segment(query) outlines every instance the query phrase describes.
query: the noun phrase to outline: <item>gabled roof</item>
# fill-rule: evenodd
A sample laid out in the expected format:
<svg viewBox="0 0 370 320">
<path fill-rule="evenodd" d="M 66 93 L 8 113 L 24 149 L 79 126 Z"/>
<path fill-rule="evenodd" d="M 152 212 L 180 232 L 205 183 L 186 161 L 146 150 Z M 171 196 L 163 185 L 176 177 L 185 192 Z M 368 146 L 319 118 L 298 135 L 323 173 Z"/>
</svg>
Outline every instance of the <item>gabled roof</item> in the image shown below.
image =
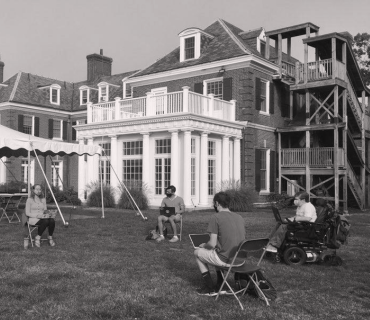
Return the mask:
<svg viewBox="0 0 370 320">
<path fill-rule="evenodd" d="M 238 35 L 242 30 L 225 21 L 219 19 L 205 29 L 203 30 L 214 37 L 208 44 L 208 45 L 202 48 L 201 54 L 198 59 L 180 62 L 180 47 L 178 47 L 168 54 L 154 63 L 150 66 L 134 75 L 133 78 L 145 75 L 173 70 L 202 64 L 250 54 L 252 50 L 246 46 L 243 40 Z"/>
<path fill-rule="evenodd" d="M 239 35 L 242 39 L 246 39 L 255 38 L 259 37 L 263 29 L 261 26 L 260 28 L 243 32 L 240 32 Z"/>
</svg>

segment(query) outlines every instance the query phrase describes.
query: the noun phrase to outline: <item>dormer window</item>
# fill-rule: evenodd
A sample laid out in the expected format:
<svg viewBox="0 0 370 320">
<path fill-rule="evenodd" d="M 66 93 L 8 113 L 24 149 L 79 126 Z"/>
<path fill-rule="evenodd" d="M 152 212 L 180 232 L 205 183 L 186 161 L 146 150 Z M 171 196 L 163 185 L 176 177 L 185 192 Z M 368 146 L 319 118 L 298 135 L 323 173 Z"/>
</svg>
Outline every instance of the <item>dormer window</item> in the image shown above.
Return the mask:
<svg viewBox="0 0 370 320">
<path fill-rule="evenodd" d="M 104 82 L 98 84 L 99 90 L 99 102 L 104 102 L 109 101 L 109 87 L 108 83 Z"/>
<path fill-rule="evenodd" d="M 58 85 L 51 85 L 50 88 L 50 103 L 53 104 L 60 105 L 60 91 L 61 87 Z"/>
<path fill-rule="evenodd" d="M 201 30 L 196 28 L 191 28 L 183 31 L 179 34 L 180 40 L 180 62 L 186 61 L 199 58 L 201 54 L 201 48 L 214 38 L 212 35 L 208 34 Z"/>
<path fill-rule="evenodd" d="M 85 104 L 89 102 L 89 96 L 88 94 L 89 90 L 84 90 L 82 91 L 81 100 L 81 104 Z"/>
</svg>

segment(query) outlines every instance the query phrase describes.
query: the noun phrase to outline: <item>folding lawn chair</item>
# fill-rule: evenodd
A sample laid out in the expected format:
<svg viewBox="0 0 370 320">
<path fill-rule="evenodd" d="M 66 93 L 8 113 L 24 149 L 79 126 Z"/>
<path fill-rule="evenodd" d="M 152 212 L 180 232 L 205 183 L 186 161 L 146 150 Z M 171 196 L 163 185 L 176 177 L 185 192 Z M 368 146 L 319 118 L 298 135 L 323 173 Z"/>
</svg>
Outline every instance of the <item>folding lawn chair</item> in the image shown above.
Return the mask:
<svg viewBox="0 0 370 320">
<path fill-rule="evenodd" d="M 17 213 L 18 209 L 18 207 L 22 199 L 22 198 L 21 194 L 16 196 L 12 196 L 5 198 L 5 200 L 1 205 L 1 206 L 3 212 L 0 218 L 0 222 L 4 216 L 7 219 L 9 223 L 16 223 L 21 222 L 21 221 Z M 17 221 L 12 221 L 15 217 Z"/>
<path fill-rule="evenodd" d="M 28 218 L 23 211 L 22 218 L 22 225 L 26 225 L 28 229 L 28 236 L 31 243 L 31 246 L 34 247 L 34 241 L 35 241 L 32 235 L 33 232 L 37 230 L 39 226 L 37 225 L 33 225 L 29 224 L 28 219 Z M 41 241 L 46 241 L 49 239 L 41 238 Z"/>
<path fill-rule="evenodd" d="M 179 239 L 181 242 L 182 238 L 183 220 L 183 215 L 180 215 L 180 221 L 176 222 L 175 223 L 178 231 Z M 171 226 L 170 222 L 169 221 L 165 221 L 165 224 L 169 224 Z M 174 233 L 171 234 L 167 233 L 167 237 L 169 235 L 173 235 Z M 173 233 L 173 230 L 172 231 Z"/>
<path fill-rule="evenodd" d="M 259 297 L 263 298 L 267 305 L 269 306 L 268 300 L 263 292 L 257 283 L 257 272 L 261 269 L 259 265 L 266 250 L 263 250 L 261 257 L 257 264 L 247 263 L 248 254 L 257 252 L 265 248 L 269 242 L 269 238 L 260 238 L 262 239 L 244 240 L 241 242 L 229 267 L 221 268 L 222 271 L 226 271 L 226 275 L 222 274 L 224 279 L 216 297 L 216 301 L 219 298 L 221 290 L 225 284 L 226 284 L 231 291 L 233 295 L 237 300 L 242 310 L 244 309 L 242 304 L 237 296 L 240 293 L 244 295 L 246 291 L 250 286 L 254 286 L 258 293 Z M 239 290 L 234 291 L 227 281 L 227 279 L 230 273 L 235 273 L 244 274 L 248 276 L 248 280 L 247 285 L 243 288 Z"/>
</svg>

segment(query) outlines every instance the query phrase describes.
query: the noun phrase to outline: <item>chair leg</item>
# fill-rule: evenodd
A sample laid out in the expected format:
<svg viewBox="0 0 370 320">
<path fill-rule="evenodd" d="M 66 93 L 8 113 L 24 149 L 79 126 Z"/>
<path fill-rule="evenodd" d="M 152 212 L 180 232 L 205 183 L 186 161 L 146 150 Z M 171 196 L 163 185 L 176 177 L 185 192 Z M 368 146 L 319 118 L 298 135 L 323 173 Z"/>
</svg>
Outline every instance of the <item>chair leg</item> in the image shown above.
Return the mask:
<svg viewBox="0 0 370 320">
<path fill-rule="evenodd" d="M 253 275 L 257 275 L 256 274 L 255 272 L 252 276 L 248 274 L 249 279 L 252 281 L 255 286 L 255 287 L 259 294 L 259 296 L 262 296 L 265 301 L 268 307 L 269 306 L 271 305 L 269 303 L 268 300 L 263 292 L 260 288 L 257 282 L 253 279 Z"/>
<path fill-rule="evenodd" d="M 232 289 L 230 285 L 227 281 L 227 278 L 230 273 L 230 271 L 229 269 L 225 276 L 222 271 L 221 273 L 223 278 L 223 281 L 220 287 L 216 297 L 215 300 L 219 299 L 220 293 L 225 283 L 230 290 L 238 302 L 242 310 L 244 310 L 244 308 L 240 300 L 237 296 L 233 289 Z"/>
</svg>

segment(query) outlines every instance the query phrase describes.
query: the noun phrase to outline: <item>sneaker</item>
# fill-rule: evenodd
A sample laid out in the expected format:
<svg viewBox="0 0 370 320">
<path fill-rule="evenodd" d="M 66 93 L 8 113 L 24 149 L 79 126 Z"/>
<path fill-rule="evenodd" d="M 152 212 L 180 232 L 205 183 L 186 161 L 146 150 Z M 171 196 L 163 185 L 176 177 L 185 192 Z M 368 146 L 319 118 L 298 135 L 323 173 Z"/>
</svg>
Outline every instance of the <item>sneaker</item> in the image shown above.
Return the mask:
<svg viewBox="0 0 370 320">
<path fill-rule="evenodd" d="M 214 289 L 210 290 L 209 288 L 205 287 L 203 288 L 197 289 L 196 291 L 198 295 L 207 296 L 212 297 L 217 296 L 217 292 Z"/>
<path fill-rule="evenodd" d="M 173 238 L 168 241 L 171 242 L 175 242 L 179 241 L 179 238 L 177 236 L 173 236 Z"/>
<path fill-rule="evenodd" d="M 24 249 L 28 249 L 29 245 L 29 238 L 25 238 L 24 241 Z"/>
<path fill-rule="evenodd" d="M 268 252 L 277 253 L 277 248 L 269 244 L 266 248 L 265 250 Z"/>
<path fill-rule="evenodd" d="M 41 236 L 36 236 L 34 242 L 35 240 L 35 245 L 36 247 L 40 247 L 40 244 Z"/>
<path fill-rule="evenodd" d="M 165 240 L 165 239 L 163 235 L 160 235 L 156 240 L 156 242 L 160 242 L 164 240 Z"/>
<path fill-rule="evenodd" d="M 48 240 L 49 244 L 51 247 L 55 246 L 55 243 L 52 237 L 50 236 L 48 236 Z"/>
</svg>

